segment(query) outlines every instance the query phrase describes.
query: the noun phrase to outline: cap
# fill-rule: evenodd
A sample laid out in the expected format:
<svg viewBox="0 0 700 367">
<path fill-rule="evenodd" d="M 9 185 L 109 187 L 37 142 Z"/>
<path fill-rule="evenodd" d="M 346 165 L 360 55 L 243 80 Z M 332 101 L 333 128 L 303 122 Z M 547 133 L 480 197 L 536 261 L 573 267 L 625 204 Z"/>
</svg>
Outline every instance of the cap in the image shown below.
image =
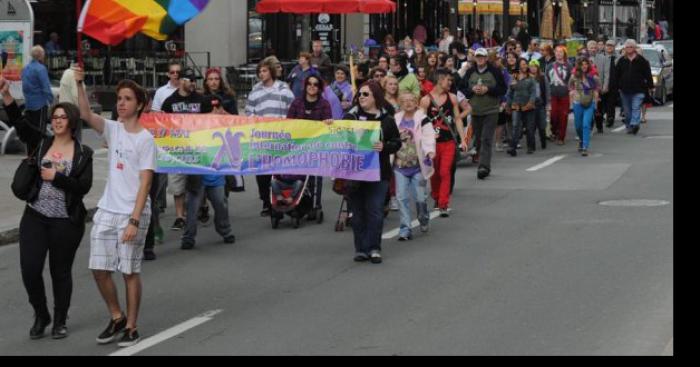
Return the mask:
<svg viewBox="0 0 700 367">
<path fill-rule="evenodd" d="M 616 46 L 616 42 L 613 40 L 611 39 L 607 41 L 606 44 L 607 45 Z"/>
<path fill-rule="evenodd" d="M 475 55 L 476 56 L 482 56 L 487 57 L 488 55 L 488 53 L 486 49 L 484 48 L 480 48 L 476 50 Z"/>
<path fill-rule="evenodd" d="M 532 59 L 529 63 L 528 65 L 531 66 L 537 66 L 539 69 L 540 65 L 540 62 L 538 60 L 534 59 Z"/>
<path fill-rule="evenodd" d="M 186 68 L 182 73 L 181 75 L 181 79 L 189 79 L 190 81 L 194 81 L 196 80 L 196 76 L 194 70 L 190 68 Z"/>
</svg>

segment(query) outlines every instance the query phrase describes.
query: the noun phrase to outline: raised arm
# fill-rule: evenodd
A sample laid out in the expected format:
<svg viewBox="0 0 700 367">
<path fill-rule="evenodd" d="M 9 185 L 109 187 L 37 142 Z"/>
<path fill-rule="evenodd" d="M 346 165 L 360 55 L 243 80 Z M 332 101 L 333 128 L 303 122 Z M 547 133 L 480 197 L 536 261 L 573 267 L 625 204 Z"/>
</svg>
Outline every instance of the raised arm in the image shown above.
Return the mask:
<svg viewBox="0 0 700 367">
<path fill-rule="evenodd" d="M 78 99 L 81 118 L 100 134 L 103 134 L 106 120 L 99 115 L 92 112 L 90 108 L 86 90 L 83 86 L 84 80 L 84 72 L 81 67 L 74 69 L 74 73 L 78 91 Z"/>
</svg>

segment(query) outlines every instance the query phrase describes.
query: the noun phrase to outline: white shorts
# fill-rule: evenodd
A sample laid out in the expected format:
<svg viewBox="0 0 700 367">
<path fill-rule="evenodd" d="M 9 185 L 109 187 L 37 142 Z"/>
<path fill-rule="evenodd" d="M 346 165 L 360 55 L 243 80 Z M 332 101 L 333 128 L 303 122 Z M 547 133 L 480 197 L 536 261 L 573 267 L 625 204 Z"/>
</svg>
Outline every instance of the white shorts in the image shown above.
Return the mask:
<svg viewBox="0 0 700 367">
<path fill-rule="evenodd" d="M 100 270 L 113 272 L 118 271 L 127 275 L 140 273 L 144 247 L 151 216 L 148 212 L 141 216 L 139 227 L 135 241 L 126 243 L 121 241 L 124 231 L 128 225 L 130 215 L 118 214 L 98 209 L 93 218 L 94 223 L 91 232 L 89 270 Z"/>
<path fill-rule="evenodd" d="M 168 174 L 168 192 L 174 195 L 174 196 L 178 196 L 186 194 L 187 175 L 175 174 Z"/>
</svg>

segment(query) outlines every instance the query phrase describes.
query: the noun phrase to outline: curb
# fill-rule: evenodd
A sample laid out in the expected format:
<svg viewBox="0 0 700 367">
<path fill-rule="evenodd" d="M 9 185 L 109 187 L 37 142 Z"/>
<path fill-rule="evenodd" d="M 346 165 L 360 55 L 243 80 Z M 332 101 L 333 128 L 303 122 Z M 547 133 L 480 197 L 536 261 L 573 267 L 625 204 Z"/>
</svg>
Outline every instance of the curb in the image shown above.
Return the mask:
<svg viewBox="0 0 700 367">
<path fill-rule="evenodd" d="M 19 231 L 19 227 L 15 228 L 4 230 L 0 231 L 0 246 L 8 245 L 19 242 L 20 235 Z M 86 224 L 92 222 L 92 219 L 98 208 L 92 208 L 87 210 L 87 214 L 85 222 Z"/>
</svg>

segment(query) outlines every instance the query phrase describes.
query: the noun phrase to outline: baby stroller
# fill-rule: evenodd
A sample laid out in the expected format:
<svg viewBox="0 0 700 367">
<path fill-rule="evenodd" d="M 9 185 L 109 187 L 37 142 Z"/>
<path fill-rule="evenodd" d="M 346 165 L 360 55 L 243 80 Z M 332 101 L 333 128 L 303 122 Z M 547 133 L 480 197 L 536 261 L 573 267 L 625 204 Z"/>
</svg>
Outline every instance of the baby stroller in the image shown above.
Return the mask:
<svg viewBox="0 0 700 367">
<path fill-rule="evenodd" d="M 316 197 L 317 193 L 315 189 L 317 180 L 322 179 L 317 177 L 305 176 L 301 188 L 295 197 L 293 197 L 294 188 L 285 188 L 276 193 L 274 184 L 271 185 L 271 195 L 270 199 L 271 205 L 271 223 L 273 229 L 277 229 L 280 221 L 284 218 L 285 214 L 289 215 L 293 221 L 293 228 L 299 228 L 302 220 L 305 216 L 308 220 L 316 220 L 319 225 L 323 222 L 323 211 L 316 207 L 317 202 Z M 272 175 L 272 182 L 281 180 L 280 176 Z M 282 196 L 283 200 L 278 200 L 278 195 Z"/>
</svg>

